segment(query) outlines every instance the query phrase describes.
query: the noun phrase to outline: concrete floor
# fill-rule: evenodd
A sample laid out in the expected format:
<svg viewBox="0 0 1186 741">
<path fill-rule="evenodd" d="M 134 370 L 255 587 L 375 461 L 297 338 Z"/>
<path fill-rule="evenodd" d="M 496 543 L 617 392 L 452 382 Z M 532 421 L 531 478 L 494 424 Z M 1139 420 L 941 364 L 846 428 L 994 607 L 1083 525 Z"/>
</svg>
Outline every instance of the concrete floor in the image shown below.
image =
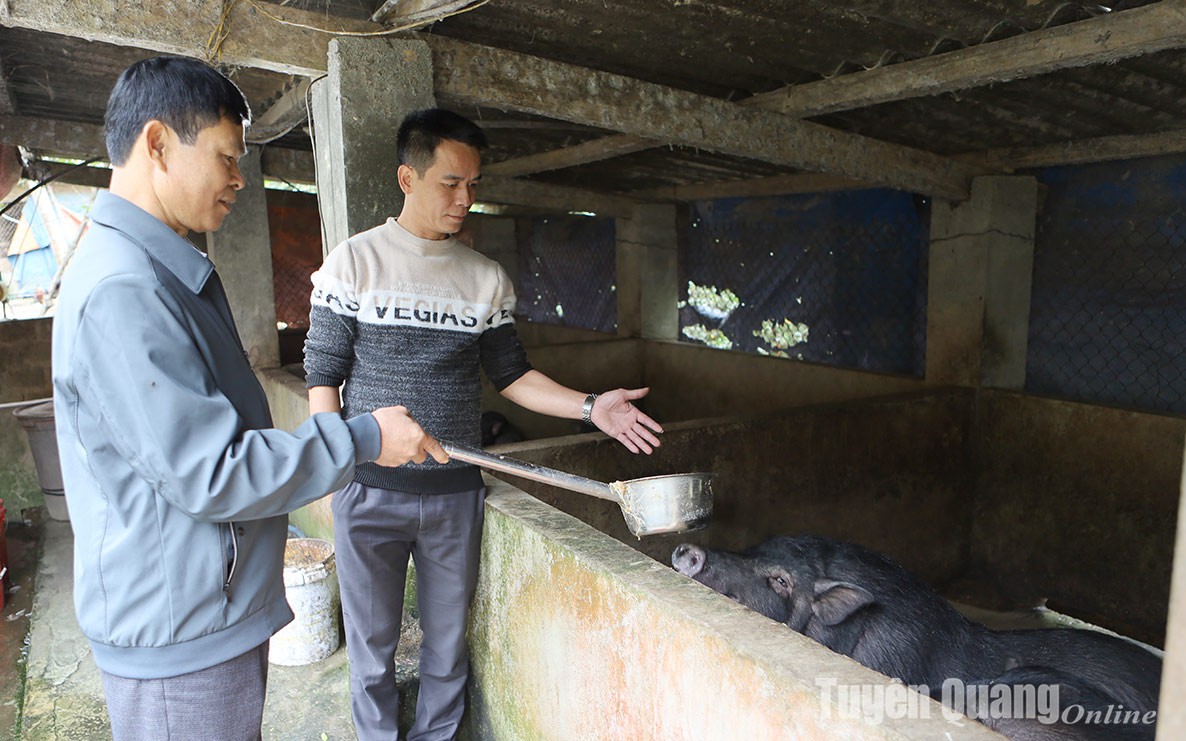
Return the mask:
<svg viewBox="0 0 1186 741">
<path fill-rule="evenodd" d="M 111 737 L 99 673 L 75 619 L 72 595 L 72 533 L 68 523 L 45 519 L 40 508 L 32 521 L 13 522 L 10 515 L 9 538 L 10 563 L 16 587 L 0 612 L 0 734 L 0 738 L 70 741 L 99 741 Z M 345 645 L 326 659 L 308 666 L 290 667 L 271 665 L 262 738 L 280 741 L 324 741 L 355 738 L 350 713 Z M 401 729 L 409 728 L 417 690 L 416 668 L 419 646 L 418 625 L 412 620 L 406 626 L 396 664 L 401 686 Z"/>
</svg>

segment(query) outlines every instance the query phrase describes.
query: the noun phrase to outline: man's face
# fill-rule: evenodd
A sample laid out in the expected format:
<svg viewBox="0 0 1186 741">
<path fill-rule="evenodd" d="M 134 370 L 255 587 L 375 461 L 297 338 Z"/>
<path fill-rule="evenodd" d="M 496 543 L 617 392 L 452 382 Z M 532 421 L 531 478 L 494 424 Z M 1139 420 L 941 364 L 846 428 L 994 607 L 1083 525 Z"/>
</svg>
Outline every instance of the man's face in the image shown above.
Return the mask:
<svg viewBox="0 0 1186 741">
<path fill-rule="evenodd" d="M 398 222 L 417 237 L 435 240 L 443 239 L 460 231 L 466 216 L 475 199 L 476 188 L 480 179 L 480 155 L 477 148 L 457 141 L 444 140 L 437 146 L 432 164 L 422 174 L 407 165 L 400 165 L 398 177 L 405 196 L 405 203 Z"/>
<path fill-rule="evenodd" d="M 237 197 L 237 193 L 245 184 L 237 163 L 246 151 L 243 126 L 238 122 L 224 116 L 216 125 L 203 128 L 192 145 L 184 144 L 170 128 L 165 134 L 166 152 L 162 158 L 163 166 L 157 169 L 154 175 L 158 179 L 156 191 L 168 226 L 183 236 L 189 231 L 208 232 L 218 230 Z"/>
</svg>

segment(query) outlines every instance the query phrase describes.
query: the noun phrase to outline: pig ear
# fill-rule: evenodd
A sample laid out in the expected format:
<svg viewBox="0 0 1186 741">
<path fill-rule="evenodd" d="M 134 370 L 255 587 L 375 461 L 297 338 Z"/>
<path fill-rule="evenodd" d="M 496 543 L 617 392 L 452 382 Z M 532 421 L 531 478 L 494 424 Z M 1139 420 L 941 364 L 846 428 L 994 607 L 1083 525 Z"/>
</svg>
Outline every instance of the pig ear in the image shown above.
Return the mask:
<svg viewBox="0 0 1186 741">
<path fill-rule="evenodd" d="M 857 611 L 875 601 L 873 595 L 860 586 L 846 582 L 820 579 L 814 583 L 815 600 L 812 606 L 813 613 L 826 625 L 836 625 L 845 620 Z"/>
</svg>

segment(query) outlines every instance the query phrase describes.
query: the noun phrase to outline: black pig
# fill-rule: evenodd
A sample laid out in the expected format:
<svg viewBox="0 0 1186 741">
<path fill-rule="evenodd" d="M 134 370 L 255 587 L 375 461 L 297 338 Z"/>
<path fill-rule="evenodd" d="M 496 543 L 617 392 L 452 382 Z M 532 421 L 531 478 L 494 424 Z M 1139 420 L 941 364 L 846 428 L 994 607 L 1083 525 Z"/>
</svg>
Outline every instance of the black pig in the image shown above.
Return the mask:
<svg viewBox="0 0 1186 741">
<path fill-rule="evenodd" d="M 523 433 L 508 420 L 503 414 L 493 411 L 486 411 L 481 414 L 480 423 L 482 446 L 486 447 L 497 444 L 519 442 L 525 439 Z"/>
<path fill-rule="evenodd" d="M 955 698 L 933 690 L 932 697 L 953 707 L 1014 741 L 1057 741 L 1063 739 L 1074 739 L 1078 741 L 1135 741 L 1154 738 L 1154 723 L 1145 723 L 1139 711 L 1121 708 L 1116 700 L 1078 677 L 1048 667 L 1027 666 L 1015 668 L 992 680 L 969 682 L 961 688 L 964 694 L 960 702 L 952 703 Z M 1057 687 L 1057 707 L 1052 718 L 1047 708 L 1040 708 L 1036 717 L 1015 717 L 995 713 L 992 706 L 993 693 L 1003 685 L 1011 694 L 1021 690 L 1033 698 L 1052 687 Z"/>
<path fill-rule="evenodd" d="M 961 615 L 930 586 L 891 559 L 857 545 L 820 537 L 774 537 L 741 553 L 718 552 L 688 544 L 679 545 L 672 554 L 672 565 L 680 572 L 873 669 L 911 685 L 940 688 L 948 678 L 968 682 L 997 677 L 1011 682 L 1008 673 L 1021 667 L 1041 667 L 1077 678 L 1075 688 L 1092 697 L 1095 692 L 1116 705 L 1140 714 L 1157 709 L 1162 661 L 1150 652 L 1124 640 L 1089 630 L 1058 629 L 994 631 Z M 1152 737 L 1153 726 L 1141 727 L 1144 737 Z"/>
<path fill-rule="evenodd" d="M 789 615 L 786 600 L 772 589 L 768 578 L 756 566 L 759 562 L 749 551 L 738 554 L 721 551 L 711 551 L 689 544 L 682 544 L 673 551 L 672 562 L 677 571 L 693 578 L 720 593 L 768 617 L 780 622 L 786 622 Z"/>
</svg>

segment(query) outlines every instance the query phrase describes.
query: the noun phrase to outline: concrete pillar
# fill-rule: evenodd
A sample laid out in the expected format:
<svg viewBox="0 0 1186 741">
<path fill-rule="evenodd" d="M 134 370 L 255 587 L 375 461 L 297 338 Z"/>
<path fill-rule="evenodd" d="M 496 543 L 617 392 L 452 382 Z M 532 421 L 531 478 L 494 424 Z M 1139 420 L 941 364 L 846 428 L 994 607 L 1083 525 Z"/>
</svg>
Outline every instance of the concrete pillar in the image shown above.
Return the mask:
<svg viewBox="0 0 1186 741">
<path fill-rule="evenodd" d="M 206 234 L 206 248 L 223 282 L 243 345 L 254 368 L 274 368 L 279 366 L 279 348 L 276 321 L 271 244 L 265 192 L 260 164 L 260 148 L 252 145 L 239 163 L 246 185 L 239 193 L 235 205 L 219 230 Z"/>
<path fill-rule="evenodd" d="M 326 253 L 349 236 L 382 223 L 390 216 L 398 216 L 403 201 L 396 177 L 398 165 L 396 142 L 399 124 L 409 111 L 434 106 L 431 54 L 425 42 L 384 37 L 370 38 L 343 37 L 329 41 L 328 74 L 313 85 L 313 134 L 318 195 L 321 209 L 324 249 Z"/>
<path fill-rule="evenodd" d="M 1038 186 L 1033 177 L 993 176 L 974 179 L 970 199 L 959 204 L 935 200 L 932 212 L 928 300 L 926 379 L 929 383 L 1016 389 L 1024 387 Z"/>
<path fill-rule="evenodd" d="M 1157 736 L 1158 741 L 1186 738 L 1186 462 L 1184 462 L 1178 513 L 1177 529 L 1167 622 L 1166 641 L 1158 719 Z"/>
<path fill-rule="evenodd" d="M 621 337 L 640 337 L 642 329 L 641 286 L 642 257 L 645 252 L 645 246 L 636 242 L 634 219 L 615 218 L 616 251 L 615 256 L 615 284 L 617 324 L 617 334 Z"/>
<path fill-rule="evenodd" d="M 668 204 L 649 204 L 636 207 L 631 219 L 616 219 L 617 243 L 616 282 L 619 336 L 664 340 L 678 339 L 678 303 L 679 297 L 676 207 Z"/>
</svg>

